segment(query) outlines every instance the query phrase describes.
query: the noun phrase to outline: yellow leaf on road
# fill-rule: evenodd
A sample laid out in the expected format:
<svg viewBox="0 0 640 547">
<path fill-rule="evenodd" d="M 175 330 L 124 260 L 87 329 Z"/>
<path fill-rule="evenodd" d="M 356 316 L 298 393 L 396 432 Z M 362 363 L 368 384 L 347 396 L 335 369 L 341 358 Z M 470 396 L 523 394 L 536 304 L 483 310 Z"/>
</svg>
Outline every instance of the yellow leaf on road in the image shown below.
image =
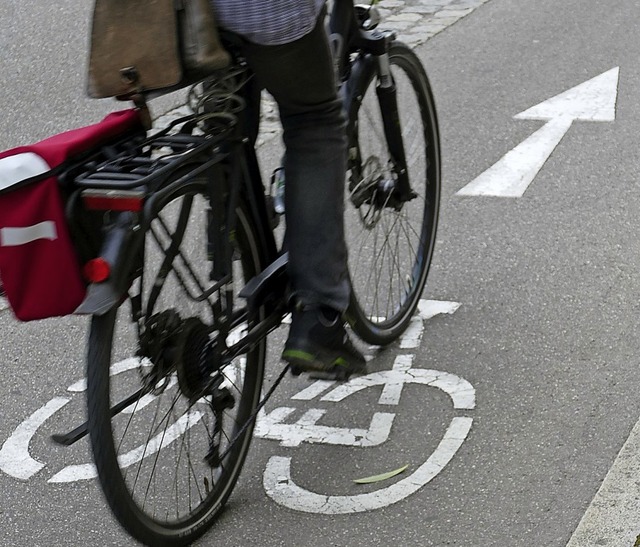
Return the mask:
<svg viewBox="0 0 640 547">
<path fill-rule="evenodd" d="M 408 467 L 408 464 L 400 468 L 381 474 L 359 479 L 354 479 L 353 482 L 360 484 L 365 484 L 379 482 L 393 477 L 405 471 Z"/>
</svg>

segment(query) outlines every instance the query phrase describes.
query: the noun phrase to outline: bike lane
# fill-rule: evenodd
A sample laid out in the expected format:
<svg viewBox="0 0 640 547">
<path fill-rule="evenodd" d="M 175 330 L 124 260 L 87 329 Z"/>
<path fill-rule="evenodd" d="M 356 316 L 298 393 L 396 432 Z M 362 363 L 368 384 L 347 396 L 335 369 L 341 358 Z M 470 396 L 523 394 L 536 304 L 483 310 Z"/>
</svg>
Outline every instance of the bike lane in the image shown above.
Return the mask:
<svg viewBox="0 0 640 547">
<path fill-rule="evenodd" d="M 3 423 L 0 429 L 0 479 L 12 493 L 6 497 L 6 508 L 0 511 L 0 529 L 13 545 L 28 540 L 33 545 L 49 545 L 54 537 L 64 536 L 63 544 L 80 545 L 90 542 L 120 545 L 128 540 L 110 518 L 103 518 L 107 509 L 95 484 L 90 481 L 94 474 L 86 444 L 82 442 L 70 449 L 57 447 L 50 442 L 50 435 L 76 426 L 84 412 L 84 385 L 80 377 L 84 368 L 83 358 L 86 323 L 85 319 L 57 320 L 28 325 L 17 324 L 11 318 L 6 301 L 0 298 L 4 336 L 11 338 L 11 343 L 2 343 L 2 361 L 18 376 L 21 371 L 31 371 L 27 380 L 21 378 L 3 383 L 4 399 L 12 402 L 3 410 Z M 448 0 L 433 2 L 406 2 L 390 1 L 381 10 L 389 22 L 387 26 L 401 30 L 412 43 L 417 44 L 457 21 L 481 5 L 483 1 L 466 2 L 462 9 L 452 7 L 459 2 Z M 61 515 L 74 509 L 64 502 L 70 498 L 82 500 L 83 525 L 73 531 Z M 447 373 L 440 371 L 425 371 L 431 374 L 418 382 L 423 390 L 430 385 L 443 392 L 448 400 Z M 419 477 L 418 483 L 404 489 L 396 498 L 401 499 L 422 486 L 437 474 L 432 463 L 429 468 L 409 477 Z M 421 338 L 423 317 L 414 325 L 405 338 L 408 348 L 414 348 Z M 397 376 L 385 379 L 385 391 L 402 390 L 402 384 L 410 382 Z M 46 135 L 37 131 L 54 132 L 54 124 L 62 123 L 60 130 L 69 127 L 58 118 L 34 132 L 36 139 Z M 95 108 L 90 116 L 74 108 L 71 125 L 78 125 L 77 116 L 94 122 Z M 458 446 L 465 438 L 454 426 L 444 442 L 452 438 Z M 43 117 L 47 112 L 37 113 L 44 103 L 33 99 L 31 111 L 33 118 Z M 439 20 L 428 29 L 419 25 L 446 13 L 448 17 Z M 394 372 L 405 376 L 410 370 L 400 360 Z M 8 146 L 17 144 L 10 132 L 4 135 Z M 60 17 L 69 11 L 72 1 L 59 9 Z M 456 451 L 449 447 L 444 451 L 446 459 L 452 457 Z M 48 505 L 61 509 L 58 515 L 44 509 Z M 26 133 L 17 136 L 18 143 L 28 140 Z M 267 116 L 264 135 L 269 135 L 269 120 Z M 21 358 L 27 361 L 23 368 L 18 364 Z M 45 492 L 47 503 L 41 500 L 41 492 Z M 34 88 L 27 87 L 27 95 L 34 92 Z M 102 112 L 105 108 L 105 101 L 98 106 Z M 388 405 L 381 397 L 379 405 Z M 58 112 L 65 116 L 65 107 Z M 469 421 L 462 429 L 468 431 Z M 11 9 L 9 15 L 18 15 Z"/>
<path fill-rule="evenodd" d="M 446 185 L 437 254 L 426 297 L 460 300 L 462 307 L 453 315 L 439 315 L 429 320 L 416 348 L 395 347 L 374 356 L 372 373 L 389 380 L 348 395 L 339 403 L 328 385 L 324 391 L 301 382 L 290 383 L 267 410 L 273 424 L 263 425 L 240 485 L 221 524 L 200 544 L 249 545 L 380 545 L 403 544 L 564 545 L 620 448 L 639 411 L 630 398 L 637 383 L 632 369 L 636 346 L 631 339 L 634 311 L 618 293 L 633 295 L 634 259 L 622 254 L 620 242 L 635 249 L 629 238 L 635 197 L 629 190 L 620 196 L 602 195 L 598 181 L 611 179 L 611 156 L 622 162 L 616 173 L 628 185 L 634 168 L 622 160 L 629 129 L 623 116 L 614 128 L 584 128 L 566 136 L 565 147 L 555 152 L 521 202 L 507 203 L 452 196 L 536 129 L 536 122 L 514 122 L 513 115 L 619 65 L 623 84 L 622 111 L 633 118 L 628 89 L 637 84 L 619 48 L 600 37 L 579 53 L 576 35 L 599 24 L 623 25 L 624 14 L 613 17 L 607 9 L 578 20 L 576 3 L 559 10 L 548 1 L 536 7 L 508 1 L 490 3 L 420 49 L 436 89 L 445 145 Z M 61 464 L 57 448 L 50 459 L 32 454 L 50 466 L 34 475 L 25 498 L 45 512 L 38 493 L 49 492 L 47 505 L 62 509 L 71 492 L 81 503 L 88 534 L 68 535 L 62 544 L 81 545 L 90 537 L 102 544 L 126 544 L 115 525 L 103 516 L 107 510 L 92 483 L 44 484 L 58 467 L 90 461 L 88 454 L 65 455 Z M 408 470 L 389 482 L 400 484 L 436 454 L 455 418 L 473 419 L 472 433 L 428 486 L 424 473 L 412 484 L 418 488 L 402 500 L 387 492 L 370 513 L 356 514 L 358 500 L 377 500 L 376 491 L 392 488 L 385 483 L 372 486 L 353 485 L 352 479 L 410 464 Z M 10 438 L 15 426 L 47 401 L 71 400 L 75 413 L 82 412 L 82 393 L 66 391 L 79 378 L 76 370 L 22 401 L 24 412 L 6 411 L 2 440 Z M 444 373 L 468 382 L 476 393 L 475 408 L 456 408 L 448 391 L 437 386 L 398 380 L 414 369 Z M 43 545 L 63 528 L 53 515 L 34 517 L 24 504 L 20 510 L 4 509 L 5 523 L 19 521 L 17 529 Z M 565 61 L 541 49 L 538 33 L 553 27 L 544 38 L 558 37 L 567 28 L 573 32 L 561 37 L 570 53 Z M 386 427 L 372 427 L 374 412 L 396 416 L 384 441 Z M 288 428 L 278 430 L 277 409 L 296 407 Z M 23 429 L 23 440 L 39 422 L 49 435 L 54 424 L 42 419 L 52 406 Z M 38 329 L 11 329 L 11 335 L 38 338 Z M 317 434 L 321 440 L 354 438 L 351 444 L 307 442 Z M 516 41 L 498 37 L 501 27 L 521 33 Z M 291 445 L 296 434 L 303 437 L 297 446 L 282 446 L 286 437 Z M 587 200 L 603 205 L 609 216 L 592 208 Z M 394 389 L 401 404 L 389 405 Z M 34 361 L 46 362 L 46 352 L 39 352 Z M 373 429 L 374 441 L 364 441 Z M 91 527 L 92 520 L 108 522 Z"/>
<path fill-rule="evenodd" d="M 472 432 L 437 478 L 403 501 L 371 512 L 343 512 L 335 498 L 358 496 L 350 478 L 397 468 L 434 452 L 436 443 L 412 452 L 422 433 L 443 417 L 425 395 L 401 400 L 405 418 L 419 407 L 430 409 L 410 425 L 396 417 L 385 451 L 318 445 L 281 446 L 271 481 L 263 479 L 276 439 L 260 442 L 260 467 L 253 468 L 252 487 L 262 481 L 297 508 L 293 511 L 248 506 L 269 521 L 250 516 L 246 524 L 266 545 L 294 544 L 303 538 L 312 545 L 555 545 L 632 545 L 640 527 L 633 516 L 637 494 L 629 454 L 638 443 L 633 434 L 621 455 L 628 465 L 613 465 L 640 413 L 635 394 L 637 387 L 637 265 L 637 160 L 634 146 L 638 115 L 634 98 L 640 82 L 633 62 L 638 42 L 616 38 L 632 25 L 634 4 L 626 2 L 614 9 L 596 4 L 542 2 L 536 5 L 507 0 L 488 4 L 418 49 L 434 84 L 444 141 L 445 189 L 437 252 L 426 296 L 454 298 L 463 304 L 456 314 L 430 321 L 412 366 L 451 372 L 473 384 L 477 396 Z M 558 127 L 553 148 L 546 137 L 544 157 L 520 196 L 466 195 L 460 191 L 545 126 Z M 343 401 L 351 418 L 342 420 L 365 431 L 377 407 L 380 390 L 359 400 Z M 612 474 L 601 490 L 608 495 L 594 499 L 598 519 L 587 513 L 588 533 L 575 531 L 612 465 Z M 392 369 L 394 360 L 383 358 L 372 366 Z M 222 533 L 231 533 L 231 523 L 223 522 Z M 319 393 L 305 409 L 317 408 Z M 339 423 L 335 414 L 333 423 L 325 413 L 322 424 Z M 290 401 L 280 401 L 276 407 L 295 407 Z M 414 438 L 408 440 L 403 429 L 411 429 Z M 441 439 L 447 426 L 441 425 L 437 436 Z M 289 422 L 301 419 L 302 409 Z"/>
<path fill-rule="evenodd" d="M 471 543 L 481 545 L 632 545 L 640 531 L 634 470 L 638 466 L 629 456 L 638 440 L 632 435 L 621 453 L 622 465 L 615 461 L 640 413 L 634 392 L 638 384 L 635 331 L 637 322 L 637 159 L 632 142 L 636 140 L 638 113 L 634 97 L 639 84 L 636 66 L 627 62 L 639 46 L 636 40 L 620 40 L 634 6 L 624 2 L 612 8 L 597 3 L 493 2 L 427 45 L 423 59 L 438 59 L 432 72 L 440 107 L 451 115 L 442 127 L 446 145 L 455 151 L 444 160 L 450 199 L 440 239 L 438 269 L 450 259 L 472 289 L 455 293 L 465 305 L 464 321 L 474 315 L 474 326 L 457 324 L 456 337 L 466 333 L 475 339 L 461 374 L 473 381 L 479 394 L 473 433 L 473 454 L 465 450 L 456 476 L 467 485 L 457 511 L 445 502 L 449 514 L 457 514 L 449 531 L 441 520 L 432 527 L 435 545 Z M 534 146 L 518 153 L 532 136 L 562 122 L 568 129 L 532 174 L 519 171 L 541 149 Z M 472 182 L 507 164 L 497 179 L 504 184 L 517 172 L 530 183 L 523 193 L 471 192 Z M 593 110 L 582 116 L 586 89 Z M 613 464 L 600 496 L 593 499 Z M 433 501 L 437 506 L 444 498 L 435 494 Z M 456 486 L 445 478 L 443 488 Z M 586 526 L 573 533 L 581 519 Z M 552 139 L 541 139 L 547 147 Z"/>
</svg>

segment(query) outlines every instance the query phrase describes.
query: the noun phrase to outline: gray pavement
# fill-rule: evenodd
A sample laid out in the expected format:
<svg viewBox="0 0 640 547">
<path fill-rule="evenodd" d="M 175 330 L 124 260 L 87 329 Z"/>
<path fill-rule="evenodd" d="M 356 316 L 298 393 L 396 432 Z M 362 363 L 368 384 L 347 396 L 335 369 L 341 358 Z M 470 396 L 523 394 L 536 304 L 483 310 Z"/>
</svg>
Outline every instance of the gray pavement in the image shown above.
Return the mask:
<svg viewBox="0 0 640 547">
<path fill-rule="evenodd" d="M 388 27 L 396 24 L 426 65 L 437 100 L 442 138 L 444 177 L 439 238 L 425 298 L 460 303 L 458 310 L 429 318 L 411 350 L 398 344 L 376 355 L 371 367 L 377 372 L 392 371 L 400 357 L 411 356 L 413 368 L 445 372 L 467 380 L 476 390 L 475 408 L 453 408 L 447 394 L 435 386 L 405 385 L 398 407 L 380 403 L 383 390 L 375 387 L 350 396 L 344 405 L 297 396 L 311 384 L 303 379 L 286 379 L 266 410 L 295 406 L 294 421 L 320 409 L 326 412 L 320 423 L 340 427 L 368 427 L 375 409 L 396 414 L 389 440 L 374 448 L 310 444 L 289 447 L 269 438 L 257 438 L 226 513 L 198 546 L 401 546 L 556 547 L 630 547 L 640 530 L 637 449 L 639 339 L 637 335 L 640 253 L 638 238 L 638 137 L 640 80 L 636 1 L 622 0 L 613 5 L 595 0 L 500 0 L 482 3 L 381 0 Z M 91 461 L 86 443 L 67 450 L 52 446 L 47 436 L 76 424 L 84 412 L 83 394 L 67 390 L 82 377 L 87 320 L 79 317 L 19 325 L 0 302 L 0 444 L 19 431 L 30 455 L 44 466 L 31 479 L 19 479 L 0 471 L 0 545 L 37 547 L 133 544 L 110 516 L 95 482 L 49 483 L 49 479 L 63 467 Z M 6 0 L 0 26 L 0 111 L 3 121 L 0 143 L 4 148 L 98 119 L 105 112 L 122 106 L 108 101 L 87 101 L 83 95 L 83 68 L 89 2 L 66 0 L 54 5 L 35 0 Z M 521 199 L 458 197 L 457 192 L 547 122 L 512 119 L 515 114 L 619 65 L 620 80 L 615 122 L 574 124 Z M 367 512 L 337 515 L 299 511 L 273 501 L 274 492 L 292 482 L 328 498 L 375 493 L 376 487 L 354 486 L 352 479 L 407 465 L 411 473 L 434 452 L 453 418 L 473 419 L 471 430 L 457 452 L 432 481 L 398 503 Z M 272 112 L 267 112 L 262 149 L 265 172 L 280 156 Z M 42 406 L 62 399 L 70 401 L 32 433 L 19 428 Z M 273 380 L 284 331 L 271 337 L 268 382 Z M 266 473 L 273 458 L 291 458 L 291 475 Z M 156 113 L 169 112 L 180 98 L 156 105 Z M 264 483 L 275 478 L 276 485 L 268 495 Z"/>
</svg>

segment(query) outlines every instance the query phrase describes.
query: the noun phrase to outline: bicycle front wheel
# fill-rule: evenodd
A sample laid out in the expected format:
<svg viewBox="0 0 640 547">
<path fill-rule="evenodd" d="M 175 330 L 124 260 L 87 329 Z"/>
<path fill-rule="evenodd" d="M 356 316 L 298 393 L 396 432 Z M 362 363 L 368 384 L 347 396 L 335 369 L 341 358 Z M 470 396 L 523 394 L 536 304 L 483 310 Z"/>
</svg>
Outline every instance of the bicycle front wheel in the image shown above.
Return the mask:
<svg viewBox="0 0 640 547">
<path fill-rule="evenodd" d="M 122 306 L 92 320 L 88 352 L 88 419 L 91 442 L 99 479 L 108 504 L 123 527 L 140 542 L 154 546 L 188 544 L 211 527 L 235 485 L 250 444 L 253 428 L 252 416 L 259 403 L 267 342 L 260 342 L 247 354 L 225 363 L 213 348 L 240 335 L 241 324 L 221 341 L 218 322 L 222 297 L 217 292 L 207 296 L 212 261 L 207 236 L 207 194 L 205 185 L 193 183 L 166 196 L 146 234 L 142 271 Z M 247 280 L 261 269 L 261 249 L 244 208 L 238 210 L 233 264 L 235 281 Z"/>
<path fill-rule="evenodd" d="M 416 197 L 399 205 L 392 196 L 398 178 L 386 138 L 376 88 L 377 80 L 375 67 L 371 65 L 369 70 L 355 71 L 350 82 L 351 96 L 349 107 L 349 156 L 345 224 L 352 292 L 348 316 L 353 329 L 358 336 L 371 344 L 384 345 L 393 341 L 406 329 L 422 294 L 434 250 L 440 198 L 440 147 L 438 125 L 433 95 L 427 76 L 419 59 L 407 45 L 396 42 L 391 45 L 389 53 L 392 77 L 396 88 L 399 119 L 409 182 Z"/>
</svg>

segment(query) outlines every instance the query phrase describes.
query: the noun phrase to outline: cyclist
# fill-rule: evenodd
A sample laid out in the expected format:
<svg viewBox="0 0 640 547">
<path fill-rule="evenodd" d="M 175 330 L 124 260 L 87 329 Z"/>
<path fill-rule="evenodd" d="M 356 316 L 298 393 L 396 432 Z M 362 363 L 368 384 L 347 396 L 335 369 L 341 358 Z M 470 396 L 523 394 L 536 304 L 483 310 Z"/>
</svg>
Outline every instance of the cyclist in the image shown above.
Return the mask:
<svg viewBox="0 0 640 547">
<path fill-rule="evenodd" d="M 343 316 L 349 302 L 350 286 L 347 270 L 347 252 L 344 237 L 344 184 L 346 168 L 346 147 L 345 120 L 337 93 L 332 57 L 324 23 L 326 11 L 325 0 L 211 0 L 219 26 L 237 36 L 242 52 L 255 75 L 259 87 L 267 89 L 278 103 L 286 151 L 284 165 L 286 182 L 285 189 L 286 245 L 289 255 L 288 269 L 294 306 L 291 326 L 282 357 L 300 371 L 325 373 L 329 376 L 366 372 L 366 360 L 348 337 Z"/>
</svg>

